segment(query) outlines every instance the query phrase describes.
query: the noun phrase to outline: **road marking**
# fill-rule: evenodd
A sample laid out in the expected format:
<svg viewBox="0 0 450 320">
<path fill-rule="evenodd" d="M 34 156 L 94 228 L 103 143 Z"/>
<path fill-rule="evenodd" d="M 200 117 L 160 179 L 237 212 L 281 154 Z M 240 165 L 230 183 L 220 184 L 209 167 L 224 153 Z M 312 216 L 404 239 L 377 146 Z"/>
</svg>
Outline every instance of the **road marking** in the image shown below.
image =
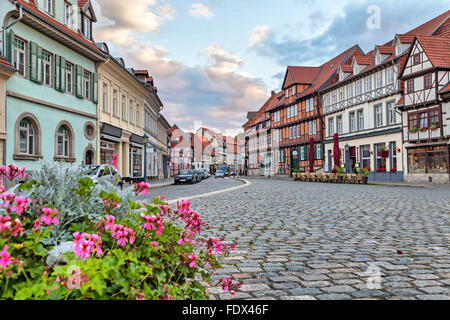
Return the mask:
<svg viewBox="0 0 450 320">
<path fill-rule="evenodd" d="M 235 179 L 237 180 L 245 183 L 243 185 L 230 188 L 226 189 L 198 195 L 188 197 L 184 197 L 177 199 L 168 201 L 169 206 L 170 205 L 174 205 L 178 202 L 182 200 L 192 200 L 211 196 L 227 192 L 235 191 L 244 188 L 248 187 L 253 184 L 249 181 L 244 179 L 238 178 Z"/>
</svg>

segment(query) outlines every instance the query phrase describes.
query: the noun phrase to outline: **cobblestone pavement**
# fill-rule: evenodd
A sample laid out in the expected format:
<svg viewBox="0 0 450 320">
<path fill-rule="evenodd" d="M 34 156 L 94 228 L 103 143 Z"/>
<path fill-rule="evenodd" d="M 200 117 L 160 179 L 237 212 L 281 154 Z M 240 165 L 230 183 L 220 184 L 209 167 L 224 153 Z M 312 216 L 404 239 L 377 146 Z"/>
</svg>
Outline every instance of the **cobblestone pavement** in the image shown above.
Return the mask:
<svg viewBox="0 0 450 320">
<path fill-rule="evenodd" d="M 173 184 L 169 186 L 158 187 L 154 189 L 151 188 L 147 199 L 151 199 L 156 196 L 164 196 L 168 201 L 178 199 L 184 197 L 188 197 L 196 195 L 208 193 L 221 190 L 243 185 L 243 182 L 236 180 L 233 178 L 224 178 L 226 179 L 218 178 L 211 177 L 204 180 L 199 183 L 191 185 L 192 184 L 175 185 Z"/>
<path fill-rule="evenodd" d="M 375 186 L 321 184 L 274 180 L 253 179 L 250 187 L 192 201 L 192 207 L 214 228 L 207 233 L 218 232 L 226 236 L 229 242 L 237 242 L 236 251 L 222 260 L 224 268 L 215 278 L 232 275 L 243 283 L 241 290 L 234 297 L 215 288 L 211 290 L 211 299 L 422 299 L 449 299 L 450 275 L 450 194 L 448 189 L 435 189 Z M 207 191 L 217 184 L 232 183 L 211 179 L 203 185 Z M 187 185 L 183 191 L 175 190 L 168 195 L 176 197 L 186 196 Z"/>
</svg>

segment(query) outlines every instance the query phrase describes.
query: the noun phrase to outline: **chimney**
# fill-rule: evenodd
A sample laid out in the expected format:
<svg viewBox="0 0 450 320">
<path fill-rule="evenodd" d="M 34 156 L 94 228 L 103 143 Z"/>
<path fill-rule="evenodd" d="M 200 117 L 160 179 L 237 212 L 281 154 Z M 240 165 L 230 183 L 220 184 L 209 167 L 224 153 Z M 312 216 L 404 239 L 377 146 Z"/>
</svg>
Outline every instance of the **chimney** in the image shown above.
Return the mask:
<svg viewBox="0 0 450 320">
<path fill-rule="evenodd" d="M 274 92 L 272 89 L 271 94 L 272 97 L 276 95 L 275 90 Z"/>
</svg>

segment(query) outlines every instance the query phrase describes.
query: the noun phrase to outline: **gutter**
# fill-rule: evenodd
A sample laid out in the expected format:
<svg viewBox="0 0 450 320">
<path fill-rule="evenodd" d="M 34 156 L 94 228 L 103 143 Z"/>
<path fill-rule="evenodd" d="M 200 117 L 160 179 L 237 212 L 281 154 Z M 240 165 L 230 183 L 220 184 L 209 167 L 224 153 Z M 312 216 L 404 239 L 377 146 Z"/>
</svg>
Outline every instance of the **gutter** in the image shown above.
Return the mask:
<svg viewBox="0 0 450 320">
<path fill-rule="evenodd" d="M 14 21 L 5 27 L 2 26 L 2 52 L 3 56 L 6 56 L 5 51 L 6 53 L 6 31 L 9 29 L 14 25 L 22 20 L 23 16 L 23 8 L 21 4 L 20 4 L 16 1 L 13 3 L 19 7 L 19 17 Z"/>
</svg>

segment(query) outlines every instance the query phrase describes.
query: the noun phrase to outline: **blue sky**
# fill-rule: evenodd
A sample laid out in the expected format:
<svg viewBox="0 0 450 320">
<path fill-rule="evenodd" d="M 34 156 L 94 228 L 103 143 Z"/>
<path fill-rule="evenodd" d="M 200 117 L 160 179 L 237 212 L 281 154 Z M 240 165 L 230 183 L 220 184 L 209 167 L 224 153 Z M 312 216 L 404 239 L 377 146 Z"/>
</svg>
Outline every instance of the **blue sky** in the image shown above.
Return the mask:
<svg viewBox="0 0 450 320">
<path fill-rule="evenodd" d="M 127 66 L 149 70 L 153 76 L 160 96 L 165 106 L 163 113 L 171 124 L 175 123 L 186 130 L 192 130 L 198 120 L 206 127 L 228 134 L 235 134 L 242 130 L 241 126 L 246 122 L 246 111 L 258 110 L 267 99 L 272 90 L 279 90 L 287 65 L 316 65 L 324 62 L 355 44 L 359 44 L 364 51 L 370 51 L 375 44 L 382 44 L 392 39 L 395 33 L 403 33 L 448 10 L 448 2 L 439 0 L 429 1 L 418 0 L 374 1 L 282 0 L 278 1 L 260 0 L 206 0 L 202 1 L 174 0 L 93 0 L 99 21 L 94 32 L 95 41 L 107 41 L 114 55 L 124 57 Z M 374 11 L 366 12 L 373 5 L 380 10 L 380 28 L 369 29 L 366 22 Z"/>
</svg>

